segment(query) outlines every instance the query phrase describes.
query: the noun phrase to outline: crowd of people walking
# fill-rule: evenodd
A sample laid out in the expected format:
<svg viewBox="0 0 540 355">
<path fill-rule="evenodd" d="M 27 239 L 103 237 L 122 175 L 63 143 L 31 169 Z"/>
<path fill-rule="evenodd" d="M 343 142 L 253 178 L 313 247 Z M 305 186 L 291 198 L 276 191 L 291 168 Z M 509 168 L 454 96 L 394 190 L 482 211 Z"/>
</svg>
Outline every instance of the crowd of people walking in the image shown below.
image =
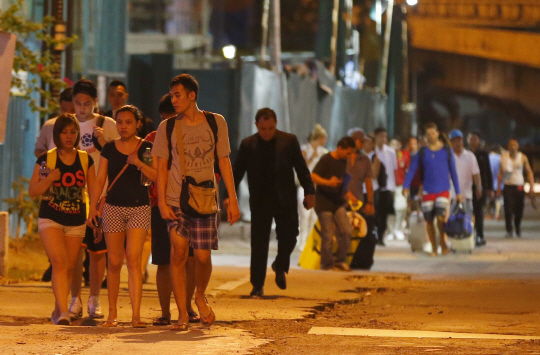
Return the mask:
<svg viewBox="0 0 540 355">
<path fill-rule="evenodd" d="M 388 132 L 382 127 L 367 135 L 360 127 L 352 128 L 329 152 L 325 147 L 328 135 L 321 125 L 316 126 L 305 144 L 301 145 L 296 135 L 277 130 L 278 116 L 269 108 L 260 108 L 254 119 L 257 133 L 242 140 L 235 161 L 231 163 L 227 122 L 222 115 L 201 110 L 197 104 L 199 85 L 193 76 L 184 74 L 174 77 L 156 109 L 162 120 L 157 129 L 135 106 L 127 104 L 129 96 L 126 85 L 118 79 L 110 83 L 107 96 L 113 110 L 100 114 L 97 105 L 97 89 L 93 82 L 83 79 L 60 95 L 62 114 L 44 123 L 35 148 L 36 162 L 28 194 L 42 197 L 37 227 L 51 265 L 51 278 L 55 304 L 51 319 L 54 324 L 66 325 L 83 315 L 81 287 L 85 264 L 90 288 L 87 310 L 89 317 L 104 318 L 99 299 L 106 271 L 109 309 L 104 327 L 117 327 L 120 274 L 125 259 L 128 272 L 128 285 L 132 312 L 131 323 L 134 328 L 147 327 L 140 314 L 143 284 L 150 255 L 157 268 L 156 282 L 161 312 L 154 325 L 170 325 L 172 330 L 186 331 L 194 321 L 211 326 L 217 318 L 204 295 L 212 273 L 211 251 L 218 249 L 218 228 L 222 207 L 231 226 L 240 219 L 240 212 L 236 190 L 247 173 L 251 214 L 251 297 L 263 297 L 266 276 L 271 228 L 274 220 L 278 246 L 277 256 L 271 265 L 277 286 L 286 290 L 291 257 L 294 247 L 304 248 L 317 219 L 320 227 L 320 269 L 327 270 L 371 269 L 376 245 L 383 247 L 388 238 L 405 239 L 408 233 L 409 213 L 421 210 L 433 256 L 450 253 L 443 229 L 451 205 L 462 204 L 466 212 L 475 218 L 477 246 L 485 245 L 483 222 L 486 202 L 500 211 L 502 195 L 508 236 L 521 236 L 525 177 L 533 184 L 532 169 L 516 140 L 510 140 L 507 151 L 499 155 L 496 148 L 489 154 L 482 149 L 482 138 L 479 132 L 470 132 L 468 142 L 469 150 L 464 149 L 464 134 L 458 130 L 452 131 L 447 140 L 434 124 L 426 125 L 424 137 L 413 137 L 404 143 L 394 138 L 388 145 Z M 368 230 L 348 260 L 354 229 L 347 211 L 361 205 L 360 211 Z M 171 294 L 175 297 L 179 320 L 172 325 Z M 219 198 L 219 181 L 225 187 L 223 204 Z M 335 238 L 338 251 L 333 251 Z"/>
</svg>

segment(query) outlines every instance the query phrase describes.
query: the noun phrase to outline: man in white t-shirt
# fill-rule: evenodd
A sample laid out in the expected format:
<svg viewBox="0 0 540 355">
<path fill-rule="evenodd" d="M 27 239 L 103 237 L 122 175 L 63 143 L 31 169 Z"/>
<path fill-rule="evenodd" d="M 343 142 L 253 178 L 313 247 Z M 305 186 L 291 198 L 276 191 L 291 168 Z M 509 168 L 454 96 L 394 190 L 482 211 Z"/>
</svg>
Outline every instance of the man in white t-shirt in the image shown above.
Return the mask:
<svg viewBox="0 0 540 355">
<path fill-rule="evenodd" d="M 53 140 L 53 129 L 56 117 L 50 119 L 46 121 L 42 127 L 39 135 L 35 144 L 35 149 L 34 153 L 37 158 L 47 151 L 55 147 Z M 73 96 L 73 87 L 68 87 L 61 92 L 59 102 L 60 110 L 60 114 L 69 113 L 75 113 L 74 108 L 72 96 Z"/>
<path fill-rule="evenodd" d="M 459 130 L 456 129 L 451 132 L 449 137 L 452 145 L 460 188 L 463 198 L 463 204 L 466 213 L 471 216 L 473 215 L 473 206 L 472 202 L 473 196 L 473 181 L 476 188 L 475 195 L 482 197 L 482 187 L 479 166 L 476 158 L 474 154 L 464 148 L 463 139 L 463 133 Z M 452 205 L 454 205 L 455 193 L 452 188 Z"/>
<path fill-rule="evenodd" d="M 394 193 L 396 189 L 395 171 L 398 169 L 397 157 L 394 149 L 387 145 L 388 137 L 387 130 L 381 127 L 374 131 L 376 147 L 374 151 L 381 163 L 381 167 L 378 172 L 374 168 L 374 173 L 379 186 L 375 193 L 375 203 L 377 234 L 377 244 L 384 247 L 384 235 L 387 228 L 387 219 L 389 214 L 395 214 L 394 207 Z"/>
<path fill-rule="evenodd" d="M 75 114 L 80 126 L 80 142 L 79 149 L 86 151 L 93 158 L 97 174 L 100 157 L 100 153 L 94 145 L 92 136 L 94 136 L 102 147 L 107 142 L 119 137 L 115 121 L 109 117 L 104 117 L 102 127 L 96 126 L 99 115 L 93 111 L 97 101 L 97 89 L 94 83 L 89 80 L 83 79 L 74 84 L 73 99 Z M 83 248 L 86 247 L 89 253 L 90 259 L 90 296 L 88 300 L 88 313 L 90 317 L 97 318 L 103 317 L 99 301 L 99 294 L 106 267 L 106 245 L 103 240 L 98 243 L 94 243 L 93 229 L 87 228 L 87 229 L 82 249 L 73 271 L 72 295 L 72 299 L 69 310 L 72 318 L 82 317 L 81 285 L 83 254 L 84 256 Z"/>
</svg>

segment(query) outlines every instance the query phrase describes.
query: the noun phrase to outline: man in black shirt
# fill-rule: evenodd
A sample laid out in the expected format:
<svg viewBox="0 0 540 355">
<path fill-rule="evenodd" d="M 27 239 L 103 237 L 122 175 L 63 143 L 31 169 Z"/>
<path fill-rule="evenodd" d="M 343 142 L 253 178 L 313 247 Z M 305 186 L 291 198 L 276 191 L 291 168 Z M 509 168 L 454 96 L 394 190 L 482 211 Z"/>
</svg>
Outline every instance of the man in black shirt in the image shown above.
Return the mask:
<svg viewBox="0 0 540 355">
<path fill-rule="evenodd" d="M 479 166 L 482 185 L 482 197 L 479 198 L 473 193 L 473 208 L 475 219 L 476 241 L 476 246 L 482 246 L 486 244 L 484 237 L 484 214 L 483 209 L 486 203 L 487 196 L 491 190 L 492 194 L 493 181 L 488 152 L 481 149 L 481 137 L 479 131 L 474 131 L 469 134 L 469 148 L 471 152 L 473 152 L 476 157 Z M 473 183 L 473 191 L 476 191 L 476 187 Z"/>
<path fill-rule="evenodd" d="M 111 109 L 107 111 L 102 113 L 105 116 L 113 118 L 114 112 L 120 108 L 128 103 L 129 95 L 126 84 L 122 81 L 118 80 L 112 80 L 108 87 L 107 95 L 107 99 L 110 105 L 111 105 Z M 150 118 L 143 116 L 143 119 L 139 128 L 137 135 L 142 138 L 146 137 L 150 133 L 154 131 L 154 126 L 153 122 Z"/>
<path fill-rule="evenodd" d="M 350 268 L 345 262 L 352 236 L 352 226 L 348 218 L 345 206 L 346 202 L 345 195 L 347 187 L 346 176 L 347 158 L 353 153 L 356 146 L 354 140 L 350 137 L 344 137 L 338 142 L 336 150 L 324 155 L 316 165 L 312 174 L 312 180 L 317 185 L 315 210 L 318 216 L 321 229 L 321 269 L 326 270 L 335 269 L 349 272 Z M 334 233 L 338 242 L 338 249 L 335 264 L 332 251 Z"/>
<path fill-rule="evenodd" d="M 272 267 L 276 274 L 276 283 L 280 289 L 286 289 L 286 280 L 285 273 L 289 272 L 290 256 L 296 244 L 299 228 L 296 187 L 294 177 L 295 171 L 305 192 L 304 206 L 309 209 L 315 206 L 315 191 L 309 170 L 304 159 L 296 136 L 276 129 L 277 121 L 275 112 L 268 108 L 263 108 L 257 112 L 255 119 L 258 133 L 242 140 L 233 169 L 236 190 L 247 171 L 250 197 L 251 220 L 251 281 L 253 288 L 251 296 L 262 296 L 266 274 L 269 244 L 272 220 L 276 221 L 276 232 L 278 244 L 278 253 Z M 228 198 L 223 203 L 227 206 Z"/>
</svg>

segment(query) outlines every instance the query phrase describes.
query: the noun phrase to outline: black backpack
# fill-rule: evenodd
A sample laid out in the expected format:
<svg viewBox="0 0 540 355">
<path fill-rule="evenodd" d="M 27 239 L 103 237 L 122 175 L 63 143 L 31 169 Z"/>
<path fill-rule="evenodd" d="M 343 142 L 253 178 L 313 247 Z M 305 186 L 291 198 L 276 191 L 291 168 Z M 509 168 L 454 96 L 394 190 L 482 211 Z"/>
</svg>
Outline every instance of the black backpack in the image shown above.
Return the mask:
<svg viewBox="0 0 540 355">
<path fill-rule="evenodd" d="M 424 180 L 424 160 L 426 147 L 421 147 L 418 153 L 419 155 L 419 166 L 420 176 L 422 183 Z M 451 156 L 452 152 L 450 148 L 447 144 L 444 144 L 444 149 L 446 150 L 447 154 L 447 158 L 449 171 L 451 171 Z"/>
<path fill-rule="evenodd" d="M 215 147 L 214 148 L 214 160 L 215 158 L 214 167 L 214 172 L 221 175 L 220 172 L 217 152 L 218 134 L 218 129 L 216 120 L 214 114 L 209 112 L 204 111 L 205 116 L 214 136 Z M 167 120 L 166 125 L 166 134 L 168 142 L 169 155 L 168 164 L 168 170 L 170 170 L 172 165 L 172 133 L 173 133 L 176 120 L 176 115 Z"/>
</svg>

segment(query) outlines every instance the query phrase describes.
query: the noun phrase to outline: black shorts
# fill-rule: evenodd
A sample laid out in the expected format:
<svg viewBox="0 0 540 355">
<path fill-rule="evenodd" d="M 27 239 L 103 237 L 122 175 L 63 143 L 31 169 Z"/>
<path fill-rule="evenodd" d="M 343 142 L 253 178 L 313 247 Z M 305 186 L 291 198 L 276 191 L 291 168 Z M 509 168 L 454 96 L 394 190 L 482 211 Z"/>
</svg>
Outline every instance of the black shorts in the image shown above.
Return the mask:
<svg viewBox="0 0 540 355">
<path fill-rule="evenodd" d="M 152 265 L 169 265 L 170 263 L 171 246 L 169 234 L 166 221 L 162 219 L 159 209 L 156 205 L 151 208 L 151 230 L 152 236 L 151 240 L 152 246 Z M 189 256 L 193 256 L 193 250 L 190 246 L 189 251 Z"/>
<path fill-rule="evenodd" d="M 94 243 L 94 230 L 91 228 L 87 226 L 86 229 L 85 236 L 82 243 L 83 246 L 86 247 L 89 253 L 94 253 L 99 254 L 108 252 L 107 251 L 105 237 L 103 236 L 102 240 L 98 243 Z"/>
</svg>

